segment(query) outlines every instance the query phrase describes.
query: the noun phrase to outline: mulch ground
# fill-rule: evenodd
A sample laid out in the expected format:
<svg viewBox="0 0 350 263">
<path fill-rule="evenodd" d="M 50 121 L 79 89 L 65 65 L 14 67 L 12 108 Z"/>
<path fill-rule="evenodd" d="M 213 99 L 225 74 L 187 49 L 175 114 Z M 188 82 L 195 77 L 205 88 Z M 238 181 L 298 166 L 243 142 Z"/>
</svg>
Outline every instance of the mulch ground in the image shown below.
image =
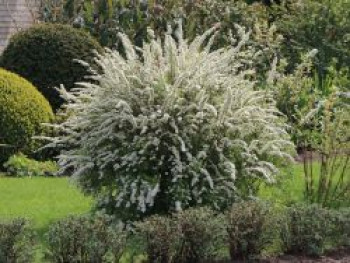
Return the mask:
<svg viewBox="0 0 350 263">
<path fill-rule="evenodd" d="M 315 258 L 303 256 L 289 255 L 285 255 L 277 258 L 261 260 L 249 261 L 225 261 L 211 262 L 211 263 L 248 263 L 252 262 L 253 263 L 350 263 L 350 248 L 345 248 L 347 249 L 343 249 L 331 252 L 326 255 L 319 258 Z M 210 263 L 209 261 L 205 263 Z"/>
</svg>

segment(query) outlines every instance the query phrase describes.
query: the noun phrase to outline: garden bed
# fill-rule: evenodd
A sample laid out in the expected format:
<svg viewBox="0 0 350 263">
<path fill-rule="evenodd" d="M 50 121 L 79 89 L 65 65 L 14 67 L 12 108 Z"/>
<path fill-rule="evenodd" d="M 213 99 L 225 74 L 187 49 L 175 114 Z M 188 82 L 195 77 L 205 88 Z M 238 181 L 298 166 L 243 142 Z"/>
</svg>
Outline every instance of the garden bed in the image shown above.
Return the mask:
<svg viewBox="0 0 350 263">
<path fill-rule="evenodd" d="M 349 263 L 350 261 L 350 248 L 345 248 L 347 249 L 344 249 L 333 251 L 325 256 L 319 257 L 321 258 L 314 258 L 302 256 L 295 256 L 289 255 L 281 256 L 280 258 L 267 261 L 265 262 L 272 263 L 285 263 L 290 262 L 311 263 L 315 262 L 330 263 Z"/>
<path fill-rule="evenodd" d="M 244 263 L 248 262 L 265 263 L 349 263 L 350 261 L 350 247 L 348 248 L 333 251 L 324 256 L 317 258 L 313 257 L 290 255 L 284 255 L 277 258 L 260 260 L 252 261 L 238 261 L 240 260 L 232 261 L 225 261 L 205 262 L 206 263 Z"/>
</svg>

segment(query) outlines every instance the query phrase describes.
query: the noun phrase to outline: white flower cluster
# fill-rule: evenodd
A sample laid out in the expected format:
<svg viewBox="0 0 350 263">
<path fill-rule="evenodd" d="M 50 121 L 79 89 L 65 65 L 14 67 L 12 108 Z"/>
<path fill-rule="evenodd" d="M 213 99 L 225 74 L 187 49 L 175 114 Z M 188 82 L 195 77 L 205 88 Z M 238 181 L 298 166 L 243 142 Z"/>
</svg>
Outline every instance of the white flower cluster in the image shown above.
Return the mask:
<svg viewBox="0 0 350 263">
<path fill-rule="evenodd" d="M 85 189 L 99 195 L 103 202 L 122 208 L 127 208 L 144 213 L 153 208 L 160 209 L 181 209 L 199 204 L 208 204 L 218 208 L 237 194 L 236 182 L 258 178 L 272 181 L 277 170 L 273 162 L 279 158 L 289 158 L 288 149 L 291 144 L 284 124 L 281 120 L 272 95 L 265 91 L 256 91 L 250 77 L 254 72 L 248 59 L 257 55 L 247 44 L 249 33 L 237 26 L 239 34 L 237 44 L 233 47 L 211 51 L 211 45 L 217 33 L 215 27 L 190 43 L 183 39 L 180 26 L 174 39 L 169 32 L 163 40 L 153 38 L 141 49 L 134 47 L 126 36 L 121 35 L 124 45 L 124 56 L 116 51 L 107 50 L 105 54 L 98 56 L 97 61 L 104 72 L 93 77 L 97 84 L 79 83 L 80 88 L 68 93 L 62 89 L 63 96 L 68 100 L 67 109 L 69 116 L 66 121 L 56 127 L 62 135 L 52 139 L 52 145 L 63 145 L 68 147 L 59 157 L 59 163 L 63 170 L 74 169 L 74 175 Z"/>
</svg>

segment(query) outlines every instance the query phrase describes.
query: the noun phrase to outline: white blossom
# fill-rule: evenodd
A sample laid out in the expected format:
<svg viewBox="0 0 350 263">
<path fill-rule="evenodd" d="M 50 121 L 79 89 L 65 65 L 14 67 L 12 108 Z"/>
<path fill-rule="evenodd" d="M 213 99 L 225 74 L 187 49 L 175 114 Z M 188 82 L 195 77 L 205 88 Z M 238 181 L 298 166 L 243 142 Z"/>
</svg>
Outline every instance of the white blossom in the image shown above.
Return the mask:
<svg viewBox="0 0 350 263">
<path fill-rule="evenodd" d="M 216 36 L 215 27 L 190 43 L 182 37 L 182 30 L 177 31 L 177 41 L 168 32 L 163 42 L 153 38 L 138 52 L 125 35 L 120 35 L 125 47 L 126 59 L 116 51 L 108 50 L 104 54 L 97 57 L 97 62 L 103 70 L 102 74 L 93 77 L 98 83 L 79 83 L 79 87 L 70 92 L 62 90 L 62 94 L 68 101 L 66 108 L 69 117 L 56 128 L 61 131 L 57 138 L 52 138 L 52 147 L 58 144 L 67 146 L 58 159 L 63 171 L 73 168 L 75 176 L 84 188 L 118 207 L 132 209 L 137 209 L 143 213 L 157 204 L 157 197 L 161 194 L 168 196 L 169 209 L 180 210 L 190 205 L 208 203 L 217 208 L 237 195 L 236 182 L 250 178 L 260 178 L 267 181 L 273 181 L 277 169 L 272 161 L 278 156 L 283 158 L 289 157 L 288 150 L 291 144 L 285 126 L 280 117 L 271 94 L 256 89 L 255 84 L 249 77 L 254 71 L 249 59 L 255 56 L 253 48 L 247 48 L 250 33 L 241 27 L 237 26 L 239 34 L 235 46 L 212 51 L 210 47 L 212 39 L 205 46 L 206 41 Z"/>
</svg>

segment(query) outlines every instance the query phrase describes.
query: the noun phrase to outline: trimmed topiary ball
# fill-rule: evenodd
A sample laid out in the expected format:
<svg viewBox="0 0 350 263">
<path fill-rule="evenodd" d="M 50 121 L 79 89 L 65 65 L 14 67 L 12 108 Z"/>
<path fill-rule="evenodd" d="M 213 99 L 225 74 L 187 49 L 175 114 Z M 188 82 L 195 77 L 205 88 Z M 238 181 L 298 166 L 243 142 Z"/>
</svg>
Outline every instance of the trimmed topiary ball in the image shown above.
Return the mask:
<svg viewBox="0 0 350 263">
<path fill-rule="evenodd" d="M 1 61 L 1 66 L 24 77 L 34 84 L 47 99 L 55 111 L 61 106 L 63 102 L 55 88 L 62 84 L 68 89 L 72 88 L 76 82 L 82 81 L 87 73 L 87 68 L 80 64 L 76 59 L 85 61 L 91 63 L 93 59 L 93 50 L 97 50 L 98 52 L 102 52 L 102 48 L 96 40 L 86 32 L 67 25 L 51 24 L 42 24 L 34 26 L 27 30 L 18 33 L 12 37 L 9 44 L 3 53 Z"/>
<path fill-rule="evenodd" d="M 0 68 L 0 165 L 10 157 L 15 152 L 20 151 L 29 154 L 38 147 L 38 141 L 31 138 L 35 135 L 40 135 L 44 133 L 45 129 L 41 124 L 50 122 L 54 117 L 52 110 L 49 103 L 31 83 L 21 77 Z"/>
</svg>

